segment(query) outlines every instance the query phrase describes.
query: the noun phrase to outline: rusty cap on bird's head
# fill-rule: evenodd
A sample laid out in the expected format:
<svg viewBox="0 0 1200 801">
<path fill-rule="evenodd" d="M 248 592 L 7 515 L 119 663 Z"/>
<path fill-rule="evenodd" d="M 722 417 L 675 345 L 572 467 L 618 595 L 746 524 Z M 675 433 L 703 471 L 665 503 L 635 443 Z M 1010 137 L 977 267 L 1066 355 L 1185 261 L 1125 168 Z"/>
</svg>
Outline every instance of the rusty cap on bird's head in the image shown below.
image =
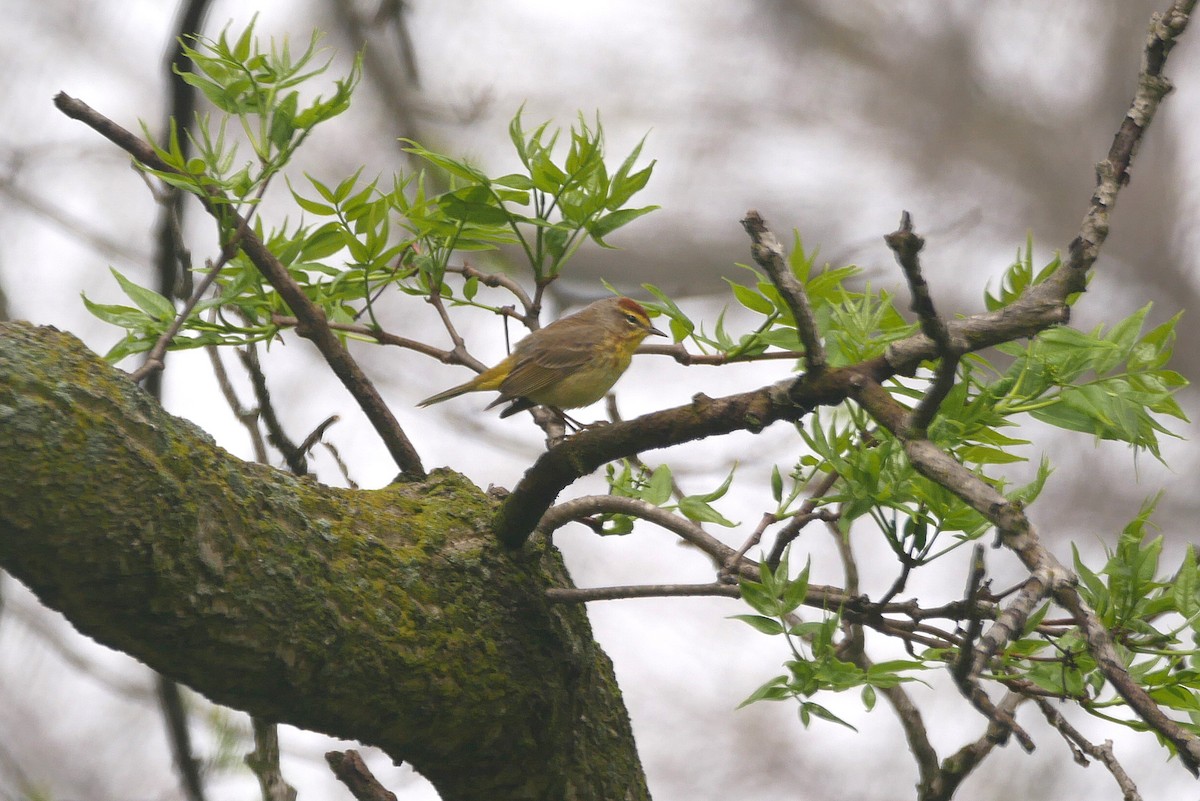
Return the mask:
<svg viewBox="0 0 1200 801">
<path fill-rule="evenodd" d="M 667 335 L 652 325 L 647 311 L 639 302 L 627 297 L 619 297 L 616 304 L 618 309 L 626 313 L 634 315 L 643 323 L 645 328 L 649 334 L 663 336 Z"/>
</svg>

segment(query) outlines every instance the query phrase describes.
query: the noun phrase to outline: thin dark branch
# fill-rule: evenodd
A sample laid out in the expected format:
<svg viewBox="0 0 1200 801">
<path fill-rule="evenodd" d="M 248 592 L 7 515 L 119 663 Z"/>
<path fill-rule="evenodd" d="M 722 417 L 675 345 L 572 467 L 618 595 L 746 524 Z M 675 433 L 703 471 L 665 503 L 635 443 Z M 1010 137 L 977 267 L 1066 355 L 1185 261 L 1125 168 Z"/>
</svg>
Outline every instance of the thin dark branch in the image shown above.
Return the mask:
<svg viewBox="0 0 1200 801">
<path fill-rule="evenodd" d="M 311 300 L 285 267 L 247 227 L 244 219 L 232 213 L 223 198 L 201 197 L 208 212 L 219 218 L 231 215 L 232 229 L 241 231 L 240 248 L 280 295 L 300 321 L 296 329 L 299 335 L 313 342 L 339 379 L 359 404 L 403 474 L 416 479 L 425 475 L 419 456 L 377 390 L 328 325 L 324 311 Z M 149 144 L 82 102 L 60 92 L 54 99 L 56 107 L 69 117 L 85 123 L 148 167 L 165 172 L 174 172 L 171 167 L 161 160 Z"/>
<path fill-rule="evenodd" d="M 258 425 L 259 413 L 257 409 L 248 409 L 242 406 L 222 361 L 217 346 L 209 345 L 204 347 L 210 361 L 221 392 L 234 415 L 247 431 L 253 447 L 256 461 L 265 464 L 268 458 L 261 430 Z"/>
<path fill-rule="evenodd" d="M 752 240 L 752 255 L 755 261 L 765 269 L 793 315 L 801 342 L 804 348 L 806 368 L 811 373 L 819 374 L 826 368 L 826 355 L 806 291 L 788 266 L 786 256 L 779 240 L 767 227 L 765 222 L 758 212 L 752 209 L 747 212 L 742 224 Z"/>
<path fill-rule="evenodd" d="M 662 597 L 716 596 L 734 598 L 740 598 L 740 590 L 736 585 L 718 582 L 707 584 L 644 585 L 585 588 L 551 588 L 546 591 L 546 596 L 552 603 L 584 603 L 594 601 Z"/>
<path fill-rule="evenodd" d="M 159 701 L 167 727 L 175 765 L 179 773 L 184 792 L 189 801 L 205 801 L 205 796 L 199 761 L 194 756 L 188 725 L 188 715 L 179 685 L 171 679 L 157 675 L 157 689 Z"/>
<path fill-rule="evenodd" d="M 329 326 L 332 330 L 344 332 L 372 339 L 380 344 L 400 347 L 412 350 L 434 358 L 446 364 L 461 364 L 481 372 L 486 366 L 466 354 L 465 358 L 457 353 L 436 348 L 425 343 L 395 335 L 369 325 L 361 324 L 330 322 Z M 281 327 L 293 328 L 300 324 L 295 316 L 273 314 L 272 323 Z"/>
<path fill-rule="evenodd" d="M 190 290 L 190 260 L 182 236 L 182 199 L 178 191 L 170 188 L 162 204 L 156 242 L 155 266 L 158 279 L 158 291 L 164 298 L 171 299 L 178 295 L 181 283 L 186 295 Z M 183 788 L 190 801 L 204 801 L 205 795 L 198 760 L 193 756 L 185 709 L 180 688 L 173 680 L 158 676 L 158 692 L 161 706 L 166 720 L 176 764 L 180 772 Z M 185 130 L 194 117 L 195 90 L 174 73 L 174 68 L 185 70 L 191 68 L 183 57 L 180 36 L 198 31 L 208 10 L 209 0 L 185 0 L 181 5 L 174 34 L 167 49 L 167 76 L 171 96 L 169 113 Z M 161 398 L 163 365 L 167 347 L 218 272 L 219 268 L 211 270 L 204 289 L 194 293 L 132 377 L 135 382 L 145 379 L 145 387 L 152 397 Z M 186 158 L 190 143 L 185 135 L 180 135 L 180 147 Z"/>
<path fill-rule="evenodd" d="M 533 301 L 518 281 L 503 273 L 484 273 L 467 262 L 461 266 L 446 266 L 446 272 L 460 274 L 467 278 L 473 277 L 486 286 L 494 288 L 502 287 L 514 295 L 521 304 L 524 311 L 524 316 L 533 317 Z"/>
<path fill-rule="evenodd" d="M 168 108 L 162 131 L 168 130 L 173 119 L 179 129 L 179 148 L 185 159 L 191 154 L 191 140 L 187 134 L 195 120 L 197 90 L 181 78 L 183 73 L 191 72 L 191 63 L 183 54 L 183 36 L 201 32 L 211 0 L 183 0 L 165 53 L 165 70 L 169 93 Z M 183 238 L 184 204 L 181 190 L 168 186 L 159 196 L 160 208 L 155 239 L 154 261 L 159 293 L 169 299 L 178 297 L 186 298 L 192 294 L 191 277 L 191 258 Z M 157 397 L 160 387 L 161 377 L 156 371 L 147 376 L 147 390 Z"/>
<path fill-rule="evenodd" d="M 388 790 L 374 777 L 357 751 L 350 750 L 343 752 L 332 751 L 325 754 L 325 758 L 337 778 L 345 784 L 357 801 L 397 801 L 395 794 Z"/>
<path fill-rule="evenodd" d="M 330 426 L 340 421 L 340 416 L 335 414 L 328 417 L 317 426 L 305 439 L 299 447 L 300 451 L 307 454 L 311 451 L 322 438 Z"/>
<path fill-rule="evenodd" d="M 229 260 L 236 254 L 238 248 L 236 235 L 233 241 L 224 247 L 217 263 L 208 265 L 208 272 L 199 284 L 164 332 L 157 340 L 140 367 L 129 375 L 132 381 L 138 382 L 163 369 L 165 365 L 164 358 L 169 345 L 188 318 L 195 307 L 203 298 Z"/>
<path fill-rule="evenodd" d="M 918 255 L 924 244 L 924 239 L 915 233 L 909 212 L 903 211 L 898 229 L 884 238 L 904 273 L 912 298 L 911 308 L 918 316 L 922 332 L 933 341 L 941 357 L 934 381 L 911 415 L 908 426 L 914 436 L 921 436 L 933 419 L 941 403 L 953 388 L 960 355 L 952 342 L 947 324 L 937 313 L 927 284 L 922 273 Z"/>
<path fill-rule="evenodd" d="M 763 515 L 755 529 L 731 558 L 729 564 L 724 567 L 728 570 L 732 570 L 742 559 L 749 550 L 758 545 L 767 528 L 777 522 L 778 518 L 772 513 L 763 513 Z"/>
<path fill-rule="evenodd" d="M 958 681 L 964 680 L 968 677 L 974 675 L 972 671 L 974 646 L 982 630 L 982 616 L 971 616 L 969 621 L 957 659 L 953 669 Z M 967 608 L 972 609 L 977 605 L 981 587 L 986 574 L 986 566 L 983 546 L 977 543 L 973 548 L 964 601 Z"/>
<path fill-rule="evenodd" d="M 297 791 L 285 781 L 280 768 L 280 754 L 277 725 L 256 717 L 252 717 L 253 734 L 255 745 L 254 751 L 246 755 L 245 762 L 258 779 L 263 801 L 296 801 Z"/>
<path fill-rule="evenodd" d="M 832 471 L 823 475 L 813 488 L 811 494 L 803 503 L 795 515 L 790 518 L 777 535 L 775 543 L 768 557 L 768 565 L 777 566 L 787 546 L 798 537 L 803 528 L 819 516 L 815 511 L 822 498 L 829 493 L 833 486 L 839 478 L 839 474 Z"/>
<path fill-rule="evenodd" d="M 903 407 L 876 382 L 863 378 L 854 397 L 870 414 L 903 442 L 909 461 L 918 472 L 952 492 L 989 520 L 997 529 L 1000 543 L 1012 550 L 1031 573 L 1029 583 L 1010 604 L 1011 620 L 996 632 L 996 641 L 1003 642 L 1021 629 L 1031 601 L 1051 593 L 1059 604 L 1068 610 L 1086 636 L 1089 650 L 1104 676 L 1140 718 L 1173 744 L 1183 763 L 1194 775 L 1200 772 L 1200 738 L 1170 719 L 1129 673 L 1114 646 L 1109 631 L 1079 594 L 1073 574 L 1045 547 L 1021 505 L 1010 500 L 931 442 L 923 439 L 905 439 L 907 414 Z M 961 682 L 960 687 L 978 708 L 986 712 L 986 698 L 974 682 Z M 984 641 L 993 634 L 990 629 Z"/>
<path fill-rule="evenodd" d="M 983 736 L 961 748 L 942 762 L 938 770 L 929 783 L 922 783 L 919 796 L 920 801 L 950 801 L 960 785 L 995 747 L 1004 743 L 1007 738 L 1007 733 L 1002 724 L 992 719 L 988 724 L 987 728 Z M 1022 695 L 1009 692 L 1005 696 L 996 707 L 1011 718 L 1017 708 L 1025 699 Z"/>
<path fill-rule="evenodd" d="M 769 351 L 755 354 L 745 353 L 731 356 L 723 353 L 705 354 L 696 354 L 688 351 L 684 344 L 682 342 L 667 345 L 659 344 L 640 345 L 637 354 L 668 356 L 684 366 L 696 365 L 717 366 L 734 363 L 779 360 L 793 361 L 803 358 L 804 354 L 798 351 Z"/>
<path fill-rule="evenodd" d="M 925 787 L 933 781 L 939 770 L 937 753 L 930 739 L 921 713 L 903 684 L 878 688 L 880 692 L 892 707 L 903 730 L 911 752 L 917 764 L 919 776 L 918 787 Z M 875 665 L 861 648 L 855 648 L 846 655 L 849 660 L 865 672 Z"/>
<path fill-rule="evenodd" d="M 350 475 L 348 467 L 337 448 L 332 442 L 323 442 L 321 443 L 330 454 L 347 484 L 350 489 L 358 489 L 359 485 L 354 481 Z"/>
<path fill-rule="evenodd" d="M 1099 745 L 1093 744 L 1068 722 L 1050 702 L 1042 698 L 1035 698 L 1034 701 L 1047 720 L 1062 736 L 1075 755 L 1075 761 L 1085 767 L 1088 763 L 1085 755 L 1101 761 L 1112 775 L 1123 793 L 1123 801 L 1143 801 L 1136 786 L 1117 759 L 1113 751 L 1111 739 Z"/>
<path fill-rule="evenodd" d="M 598 495 L 572 499 L 549 509 L 542 518 L 538 526 L 539 531 L 548 534 L 569 522 L 600 513 L 613 512 L 641 518 L 667 529 L 698 548 L 720 564 L 729 564 L 737 552 L 703 530 L 699 525 L 681 516 L 639 499 L 612 495 Z"/>
<path fill-rule="evenodd" d="M 238 350 L 237 354 L 250 379 L 255 396 L 260 418 L 266 430 L 268 442 L 280 452 L 292 473 L 299 476 L 308 475 L 306 452 L 295 445 L 285 432 L 275 410 L 265 376 L 258 358 L 257 349 L 253 344 L 248 344 L 244 350 Z"/>
</svg>

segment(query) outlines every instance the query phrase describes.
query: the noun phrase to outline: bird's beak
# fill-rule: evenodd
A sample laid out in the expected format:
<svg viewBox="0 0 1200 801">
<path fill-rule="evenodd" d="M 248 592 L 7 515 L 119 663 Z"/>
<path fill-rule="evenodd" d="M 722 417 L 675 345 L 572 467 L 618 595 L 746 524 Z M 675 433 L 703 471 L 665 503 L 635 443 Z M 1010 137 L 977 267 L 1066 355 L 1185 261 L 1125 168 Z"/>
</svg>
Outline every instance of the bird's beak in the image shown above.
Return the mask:
<svg viewBox="0 0 1200 801">
<path fill-rule="evenodd" d="M 668 335 L 663 332 L 652 325 L 650 325 L 648 331 L 648 335 L 656 335 L 665 337 Z"/>
</svg>

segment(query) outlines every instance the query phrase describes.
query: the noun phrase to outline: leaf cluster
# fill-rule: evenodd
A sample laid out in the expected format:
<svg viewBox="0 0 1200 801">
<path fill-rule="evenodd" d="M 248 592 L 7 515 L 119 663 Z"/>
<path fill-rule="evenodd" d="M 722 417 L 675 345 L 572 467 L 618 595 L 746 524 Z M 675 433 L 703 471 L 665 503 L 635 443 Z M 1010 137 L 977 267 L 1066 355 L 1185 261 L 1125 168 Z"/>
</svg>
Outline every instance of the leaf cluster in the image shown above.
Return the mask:
<svg viewBox="0 0 1200 801">
<path fill-rule="evenodd" d="M 810 699 L 819 692 L 841 692 L 859 688 L 864 707 L 869 710 L 875 706 L 877 688 L 890 688 L 916 679 L 911 673 L 927 668 L 921 661 L 900 660 L 878 663 L 865 668 L 842 658 L 838 638 L 841 620 L 839 613 L 827 611 L 818 621 L 801 621 L 796 618 L 797 611 L 808 595 L 810 564 L 806 564 L 795 578 L 790 578 L 786 554 L 777 567 L 771 568 L 766 559 L 760 560 L 759 581 L 742 578 L 739 582 L 742 598 L 757 614 L 733 615 L 767 636 L 784 636 L 792 657 L 783 664 L 788 673 L 772 677 L 744 700 L 740 706 L 764 700 L 776 701 L 794 699 L 798 704 L 798 714 L 806 728 L 814 717 L 854 728 L 824 706 Z"/>
</svg>

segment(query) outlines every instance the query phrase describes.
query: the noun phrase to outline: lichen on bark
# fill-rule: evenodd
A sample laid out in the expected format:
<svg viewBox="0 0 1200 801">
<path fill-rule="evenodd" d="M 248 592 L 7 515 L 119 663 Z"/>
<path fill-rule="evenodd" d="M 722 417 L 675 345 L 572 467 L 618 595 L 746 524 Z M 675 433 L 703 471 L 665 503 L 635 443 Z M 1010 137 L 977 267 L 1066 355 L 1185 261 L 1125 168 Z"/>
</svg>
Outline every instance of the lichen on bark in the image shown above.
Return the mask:
<svg viewBox="0 0 1200 801">
<path fill-rule="evenodd" d="M 444 798 L 601 799 L 648 797 L 627 719 L 608 659 L 594 641 L 582 608 L 548 604 L 544 589 L 570 583 L 558 552 L 542 541 L 510 553 L 491 534 L 495 502 L 456 472 L 439 468 L 423 480 L 364 492 L 335 488 L 233 458 L 196 426 L 165 413 L 152 399 L 68 334 L 24 324 L 0 324 L 0 563 L 89 636 L 138 658 L 214 700 L 264 717 L 380 746 L 396 760 L 406 760 L 431 780 Z"/>
</svg>

